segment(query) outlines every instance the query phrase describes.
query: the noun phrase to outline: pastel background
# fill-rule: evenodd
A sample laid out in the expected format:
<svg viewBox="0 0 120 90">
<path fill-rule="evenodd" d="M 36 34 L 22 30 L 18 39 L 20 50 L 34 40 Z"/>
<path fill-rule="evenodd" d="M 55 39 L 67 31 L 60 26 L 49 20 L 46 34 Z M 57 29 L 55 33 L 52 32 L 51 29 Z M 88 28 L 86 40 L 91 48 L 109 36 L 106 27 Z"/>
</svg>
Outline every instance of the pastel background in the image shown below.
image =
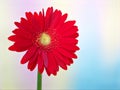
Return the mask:
<svg viewBox="0 0 120 90">
<path fill-rule="evenodd" d="M 14 21 L 20 21 L 20 17 L 25 17 L 25 12 L 28 11 L 34 12 L 35 11 L 39 12 L 42 8 L 46 8 L 50 6 L 52 6 L 55 8 L 62 10 L 63 13 L 67 12 L 69 15 L 68 19 L 73 19 L 77 21 L 76 25 L 78 25 L 79 29 L 79 42 L 78 46 L 82 49 L 81 50 L 77 52 L 78 58 L 77 60 L 74 60 L 74 64 L 73 64 L 69 67 L 67 71 L 62 70 L 61 68 L 57 75 L 58 76 L 54 76 L 48 77 L 44 71 L 43 78 L 43 90 L 75 90 L 92 89 L 90 90 L 97 89 L 120 89 L 120 0 L 0 0 L 0 90 L 35 90 L 36 88 L 37 69 L 36 69 L 32 72 L 27 69 L 27 64 L 23 65 L 20 64 L 20 60 L 23 55 L 25 52 L 20 53 L 12 52 L 7 49 L 11 44 L 12 46 L 12 42 L 8 41 L 6 38 L 12 34 L 12 30 L 15 28 Z"/>
</svg>

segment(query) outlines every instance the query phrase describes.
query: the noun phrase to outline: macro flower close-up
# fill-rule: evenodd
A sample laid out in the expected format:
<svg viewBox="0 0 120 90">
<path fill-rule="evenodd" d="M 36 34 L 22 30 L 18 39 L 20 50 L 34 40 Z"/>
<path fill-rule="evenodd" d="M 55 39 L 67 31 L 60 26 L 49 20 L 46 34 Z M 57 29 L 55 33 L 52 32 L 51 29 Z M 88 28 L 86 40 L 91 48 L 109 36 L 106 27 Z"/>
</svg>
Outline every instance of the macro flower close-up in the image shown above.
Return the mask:
<svg viewBox="0 0 120 90">
<path fill-rule="evenodd" d="M 62 14 L 62 13 L 59 9 L 53 10 L 53 7 L 49 7 L 46 12 L 47 13 L 44 13 L 44 9 L 40 12 L 39 13 L 35 12 L 34 13 L 28 12 L 25 13 L 26 17 L 27 18 L 21 18 L 21 21 L 19 22 L 15 22 L 15 25 L 18 27 L 14 30 L 13 31 L 14 35 L 10 36 L 8 39 L 14 42 L 14 44 L 8 48 L 12 51 L 21 52 L 26 51 L 25 55 L 23 56 L 21 60 L 21 64 L 24 64 L 28 62 L 28 69 L 32 71 L 33 70 L 34 70 L 36 66 L 38 67 L 38 71 L 42 74 L 45 69 L 48 75 L 54 74 L 52 75 L 56 75 L 59 70 L 59 66 L 60 67 L 65 70 L 67 70 L 67 66 L 71 65 L 73 63 L 73 59 L 76 59 L 77 57 L 75 53 L 80 48 L 77 46 L 78 40 L 76 39 L 78 36 L 78 32 L 77 34 L 78 28 L 75 24 L 76 21 L 74 20 L 67 21 L 67 12 L 66 14 Z"/>
</svg>

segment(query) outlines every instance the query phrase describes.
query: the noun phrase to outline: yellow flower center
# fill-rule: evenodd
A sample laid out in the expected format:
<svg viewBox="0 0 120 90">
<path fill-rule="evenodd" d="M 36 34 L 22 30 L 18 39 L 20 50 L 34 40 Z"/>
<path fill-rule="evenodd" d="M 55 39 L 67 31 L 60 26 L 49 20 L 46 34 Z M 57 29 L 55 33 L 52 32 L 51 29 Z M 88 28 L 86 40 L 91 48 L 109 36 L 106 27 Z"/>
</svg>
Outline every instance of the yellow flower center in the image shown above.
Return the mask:
<svg viewBox="0 0 120 90">
<path fill-rule="evenodd" d="M 51 41 L 51 37 L 46 33 L 42 33 L 40 37 L 38 39 L 39 42 L 37 43 L 40 43 L 45 46 L 49 45 Z"/>
</svg>

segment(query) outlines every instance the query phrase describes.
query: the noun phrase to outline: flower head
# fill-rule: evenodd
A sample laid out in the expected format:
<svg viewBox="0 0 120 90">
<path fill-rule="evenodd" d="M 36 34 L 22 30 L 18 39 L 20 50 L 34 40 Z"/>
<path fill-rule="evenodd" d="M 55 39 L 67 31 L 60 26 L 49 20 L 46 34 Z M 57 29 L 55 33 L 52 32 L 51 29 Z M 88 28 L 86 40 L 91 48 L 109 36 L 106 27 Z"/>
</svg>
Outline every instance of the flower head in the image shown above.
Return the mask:
<svg viewBox="0 0 120 90">
<path fill-rule="evenodd" d="M 79 41 L 75 38 L 79 36 L 78 35 L 77 30 L 78 32 L 78 27 L 74 25 L 75 23 L 75 21 L 74 20 L 70 21 L 66 21 L 67 17 L 67 14 L 62 15 L 62 13 L 61 11 L 56 9 L 55 12 L 52 7 L 49 7 L 46 12 L 46 15 L 44 15 L 44 10 L 38 14 L 38 13 L 35 12 L 33 15 L 31 12 L 26 12 L 26 18 L 21 18 L 21 21 L 19 22 L 15 22 L 15 25 L 18 27 L 14 30 L 13 31 L 14 35 L 10 36 L 11 37 L 7 38 L 15 43 L 13 45 L 9 47 L 9 51 L 10 50 L 18 52 L 27 51 L 21 60 L 21 64 L 24 64 L 28 62 L 28 69 L 32 70 L 30 71 L 34 70 L 35 67 L 38 66 L 38 70 L 41 74 L 45 68 L 48 75 L 52 75 L 50 74 L 56 75 L 58 70 L 59 70 L 59 66 L 65 70 L 67 70 L 67 65 L 69 65 L 73 63 L 73 58 L 77 58 L 77 56 L 75 54 L 76 50 L 80 50 L 79 49 L 76 45 L 78 42 Z"/>
</svg>

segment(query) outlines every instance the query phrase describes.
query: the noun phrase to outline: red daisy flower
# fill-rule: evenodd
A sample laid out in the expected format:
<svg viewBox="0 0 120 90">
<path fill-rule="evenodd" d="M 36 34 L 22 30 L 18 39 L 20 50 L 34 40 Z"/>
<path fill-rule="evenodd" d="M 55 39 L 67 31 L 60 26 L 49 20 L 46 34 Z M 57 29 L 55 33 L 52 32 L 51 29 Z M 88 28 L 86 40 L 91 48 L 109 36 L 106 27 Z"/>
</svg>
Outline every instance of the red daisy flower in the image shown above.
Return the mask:
<svg viewBox="0 0 120 90">
<path fill-rule="evenodd" d="M 56 75 L 57 71 L 59 70 L 59 66 L 65 70 L 67 70 L 67 65 L 69 65 L 73 63 L 73 58 L 77 58 L 76 54 L 75 56 L 75 51 L 80 49 L 75 45 L 78 43 L 78 40 L 75 38 L 79 36 L 78 35 L 77 30 L 78 32 L 78 27 L 74 25 L 75 23 L 75 21 L 66 21 L 67 15 L 67 14 L 62 15 L 62 13 L 61 11 L 56 9 L 54 12 L 52 7 L 49 7 L 46 12 L 46 15 L 44 15 L 44 10 L 38 14 L 38 13 L 35 12 L 33 15 L 31 12 L 26 12 L 26 18 L 21 18 L 21 21 L 19 22 L 15 22 L 15 25 L 18 27 L 14 30 L 13 31 L 14 35 L 10 36 L 11 37 L 7 38 L 15 43 L 13 45 L 9 47 L 9 51 L 10 50 L 18 52 L 27 51 L 26 53 L 21 60 L 21 64 L 26 64 L 24 63 L 28 62 L 28 69 L 32 70 L 31 71 L 38 65 L 38 70 L 42 75 L 43 70 L 45 69 L 48 75 L 52 75 L 50 74 Z"/>
</svg>

